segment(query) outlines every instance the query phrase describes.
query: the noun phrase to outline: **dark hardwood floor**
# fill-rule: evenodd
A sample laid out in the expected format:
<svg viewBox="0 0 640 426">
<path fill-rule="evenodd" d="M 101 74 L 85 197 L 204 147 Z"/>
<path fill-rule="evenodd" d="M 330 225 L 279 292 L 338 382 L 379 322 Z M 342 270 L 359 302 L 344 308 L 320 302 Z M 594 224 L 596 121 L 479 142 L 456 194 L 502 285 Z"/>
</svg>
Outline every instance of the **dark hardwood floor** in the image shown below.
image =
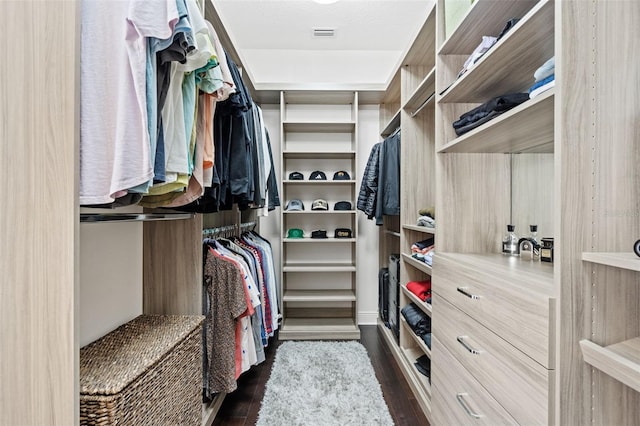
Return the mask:
<svg viewBox="0 0 640 426">
<path fill-rule="evenodd" d="M 392 354 L 386 345 L 376 326 L 361 326 L 361 343 L 366 347 L 384 396 L 396 426 L 423 426 L 429 424 L 398 367 Z M 269 377 L 275 354 L 279 341 L 274 341 L 266 350 L 267 360 L 259 366 L 255 366 L 239 378 L 237 390 L 226 397 L 213 425 L 233 426 L 238 425 L 250 426 L 255 425 L 267 381 Z"/>
</svg>

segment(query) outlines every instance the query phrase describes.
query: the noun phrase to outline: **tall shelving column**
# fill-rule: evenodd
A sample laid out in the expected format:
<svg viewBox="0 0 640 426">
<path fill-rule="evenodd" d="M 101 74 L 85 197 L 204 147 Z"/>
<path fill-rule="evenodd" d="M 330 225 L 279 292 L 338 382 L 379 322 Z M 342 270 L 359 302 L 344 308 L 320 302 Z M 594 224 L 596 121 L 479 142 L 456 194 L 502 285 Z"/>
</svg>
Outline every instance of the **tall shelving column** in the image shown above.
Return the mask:
<svg viewBox="0 0 640 426">
<path fill-rule="evenodd" d="M 356 285 L 357 232 L 356 205 L 358 92 L 281 92 L 281 132 L 282 198 L 285 204 L 292 200 L 301 200 L 304 206 L 304 211 L 293 211 L 285 208 L 281 209 L 282 237 L 282 305 L 283 323 L 279 333 L 279 339 L 359 339 L 360 333 L 357 322 Z M 349 228 L 352 233 L 351 238 L 335 238 L 336 228 Z M 328 210 L 312 210 L 313 202 L 319 198 L 327 202 Z M 309 180 L 314 171 L 323 171 L 327 180 Z M 347 201 L 352 207 L 347 210 L 335 210 L 336 202 Z M 350 179 L 334 180 L 334 173 L 346 170 Z M 325 230 L 328 238 L 311 238 L 312 231 Z M 300 238 L 289 234 L 290 228 L 304 231 L 304 237 Z M 302 172 L 303 180 L 289 180 L 291 172 Z"/>
<path fill-rule="evenodd" d="M 640 236 L 640 191 L 638 127 L 640 108 L 637 96 L 640 79 L 639 61 L 624 53 L 640 47 L 640 30 L 636 24 L 640 18 L 640 2 L 556 2 L 556 15 L 561 26 L 556 32 L 560 51 L 556 58 L 559 85 L 556 94 L 558 151 L 556 161 L 559 178 L 556 184 L 559 192 L 557 213 L 560 225 L 558 246 L 555 254 L 558 260 L 556 281 L 560 289 L 558 361 L 558 424 L 629 425 L 640 423 L 640 259 L 632 251 L 634 243 Z"/>
<path fill-rule="evenodd" d="M 446 0 L 439 0 L 439 10 L 436 103 L 436 202 L 438 242 L 433 271 L 433 333 L 432 347 L 433 417 L 436 424 L 457 424 L 474 422 L 478 416 L 488 424 L 554 424 L 556 307 L 556 288 L 554 284 L 554 264 L 501 255 L 501 242 L 507 224 L 516 224 L 516 230 L 526 235 L 530 224 L 538 224 L 541 237 L 553 237 L 557 226 L 554 219 L 554 90 L 549 91 L 460 136 L 456 134 L 452 125 L 462 114 L 495 97 L 516 92 L 526 92 L 534 82 L 534 71 L 554 55 L 554 2 L 545 0 L 475 1 L 455 29 L 445 28 Z M 464 63 L 485 36 L 497 36 L 513 17 L 520 20 L 468 70 L 457 78 Z"/>
<path fill-rule="evenodd" d="M 435 125 L 434 121 L 435 87 L 435 41 L 436 9 L 435 4 L 426 17 L 424 23 L 404 58 L 398 71 L 387 91 L 385 102 L 381 107 L 382 129 L 381 136 L 386 137 L 399 127 L 401 132 L 401 179 L 400 216 L 386 216 L 382 227 L 380 265 L 387 266 L 389 254 L 396 253 L 400 255 L 399 293 L 397 303 L 400 310 L 411 302 L 431 318 L 431 305 L 424 302 L 407 289 L 407 281 L 425 281 L 431 275 L 431 267 L 411 256 L 411 244 L 433 237 L 436 229 L 417 226 L 418 210 L 435 206 Z M 416 335 L 400 313 L 398 338 L 380 319 L 378 324 L 387 343 L 426 417 L 431 421 L 431 386 L 429 378 L 419 372 L 415 365 L 417 359 L 422 356 L 431 357 L 431 349 L 420 336 Z M 393 103 L 397 98 L 398 104 Z"/>
</svg>

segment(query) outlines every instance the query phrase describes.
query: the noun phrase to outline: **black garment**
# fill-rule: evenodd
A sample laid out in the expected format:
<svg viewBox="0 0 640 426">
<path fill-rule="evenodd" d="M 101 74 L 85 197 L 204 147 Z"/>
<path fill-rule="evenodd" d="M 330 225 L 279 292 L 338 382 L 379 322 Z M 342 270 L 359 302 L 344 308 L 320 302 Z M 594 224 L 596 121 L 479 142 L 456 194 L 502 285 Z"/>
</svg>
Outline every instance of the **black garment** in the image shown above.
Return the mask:
<svg viewBox="0 0 640 426">
<path fill-rule="evenodd" d="M 430 379 L 430 359 L 425 355 L 423 355 L 418 358 L 417 358 L 415 363 L 414 364 L 414 365 L 419 372 L 424 375 Z"/>
<path fill-rule="evenodd" d="M 428 316 L 413 303 L 411 303 L 402 308 L 401 313 L 407 322 L 410 327 L 415 333 L 416 335 L 421 336 L 427 333 L 431 333 L 431 320 L 429 316 Z"/>
<path fill-rule="evenodd" d="M 424 240 L 413 243 L 417 248 L 422 249 L 429 247 L 434 245 L 435 241 L 434 237 L 431 237 Z"/>
<path fill-rule="evenodd" d="M 375 215 L 377 225 L 383 225 L 383 215 L 400 215 L 400 131 L 383 140 L 380 152 L 379 165 L 378 192 L 377 195 Z"/>
<path fill-rule="evenodd" d="M 267 182 L 268 196 L 268 210 L 271 211 L 277 207 L 281 205 L 279 195 L 273 158 L 270 137 L 268 132 L 265 128 L 266 134 L 266 141 L 268 149 L 271 166 L 271 171 L 270 169 Z"/>
<path fill-rule="evenodd" d="M 358 196 L 357 205 L 357 209 L 362 211 L 366 214 L 368 219 L 372 219 L 375 215 L 378 187 L 379 157 L 380 149 L 383 143 L 376 143 L 372 148 L 365 168 Z"/>
<path fill-rule="evenodd" d="M 488 116 L 492 118 L 517 106 L 529 99 L 528 93 L 513 93 L 495 97 L 475 108 L 461 115 L 459 119 L 452 124 L 457 134 L 460 135 L 470 130 L 469 126 L 483 119 L 483 123 L 487 121 L 486 118 Z"/>
</svg>

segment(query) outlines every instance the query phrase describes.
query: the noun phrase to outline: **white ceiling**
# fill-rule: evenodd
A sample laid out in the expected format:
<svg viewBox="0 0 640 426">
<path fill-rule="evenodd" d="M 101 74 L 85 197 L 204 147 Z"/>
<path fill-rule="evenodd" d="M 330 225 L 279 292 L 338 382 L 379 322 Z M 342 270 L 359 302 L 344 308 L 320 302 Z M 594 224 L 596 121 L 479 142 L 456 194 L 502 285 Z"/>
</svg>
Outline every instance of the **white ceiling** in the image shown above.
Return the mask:
<svg viewBox="0 0 640 426">
<path fill-rule="evenodd" d="M 256 90 L 291 89 L 319 89 L 384 90 L 397 67 L 426 18 L 435 0 L 341 0 L 334 4 L 322 5 L 310 0 L 211 0 Z M 312 36 L 313 28 L 334 28 L 336 33 L 334 38 L 317 39 Z"/>
</svg>

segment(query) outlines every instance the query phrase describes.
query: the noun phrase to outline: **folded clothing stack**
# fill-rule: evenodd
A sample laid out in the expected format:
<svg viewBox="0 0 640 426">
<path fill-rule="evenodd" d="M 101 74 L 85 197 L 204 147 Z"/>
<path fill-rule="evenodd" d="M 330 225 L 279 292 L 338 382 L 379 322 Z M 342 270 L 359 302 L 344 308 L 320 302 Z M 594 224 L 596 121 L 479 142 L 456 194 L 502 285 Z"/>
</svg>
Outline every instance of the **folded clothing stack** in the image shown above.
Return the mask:
<svg viewBox="0 0 640 426">
<path fill-rule="evenodd" d="M 552 57 L 536 70 L 534 74 L 535 82 L 528 90 L 530 99 L 532 99 L 555 86 L 555 57 Z"/>
<path fill-rule="evenodd" d="M 422 262 L 426 263 L 427 265 L 432 266 L 433 254 L 435 253 L 434 238 L 432 237 L 427 239 L 413 243 L 411 247 L 412 255 L 413 258 Z"/>
<path fill-rule="evenodd" d="M 489 121 L 528 100 L 529 100 L 529 93 L 511 93 L 495 97 L 475 108 L 461 115 L 459 119 L 452 124 L 456 133 L 459 136 Z"/>
<path fill-rule="evenodd" d="M 431 279 L 421 281 L 411 281 L 407 283 L 407 289 L 414 294 L 423 301 L 426 301 L 431 295 Z"/>
<path fill-rule="evenodd" d="M 423 355 L 418 358 L 417 358 L 415 363 L 414 364 L 414 365 L 419 372 L 424 375 L 430 380 L 430 358 L 425 355 Z"/>
<path fill-rule="evenodd" d="M 413 303 L 411 303 L 402 308 L 401 312 L 403 316 L 412 330 L 414 331 L 416 335 L 421 336 L 427 333 L 431 333 L 431 318 L 427 315 Z"/>
</svg>

